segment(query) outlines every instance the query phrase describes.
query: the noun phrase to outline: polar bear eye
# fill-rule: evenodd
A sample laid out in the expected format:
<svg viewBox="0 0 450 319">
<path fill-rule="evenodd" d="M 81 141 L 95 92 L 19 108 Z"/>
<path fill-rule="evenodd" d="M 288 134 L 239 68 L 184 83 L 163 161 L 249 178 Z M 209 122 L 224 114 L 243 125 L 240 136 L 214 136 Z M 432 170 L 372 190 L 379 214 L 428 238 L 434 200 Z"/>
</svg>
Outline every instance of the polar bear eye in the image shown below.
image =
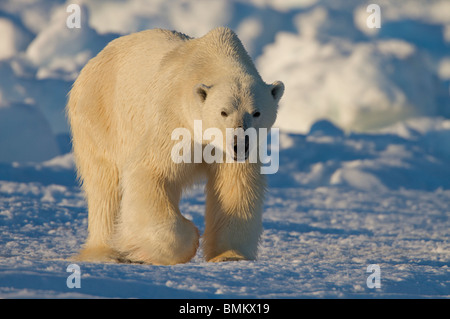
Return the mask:
<svg viewBox="0 0 450 319">
<path fill-rule="evenodd" d="M 221 114 L 222 117 L 226 117 L 229 115 L 224 111 L 222 111 Z"/>
<path fill-rule="evenodd" d="M 262 114 L 261 113 L 257 111 L 258 112 L 253 113 L 253 117 L 257 118 L 258 117 Z"/>
</svg>

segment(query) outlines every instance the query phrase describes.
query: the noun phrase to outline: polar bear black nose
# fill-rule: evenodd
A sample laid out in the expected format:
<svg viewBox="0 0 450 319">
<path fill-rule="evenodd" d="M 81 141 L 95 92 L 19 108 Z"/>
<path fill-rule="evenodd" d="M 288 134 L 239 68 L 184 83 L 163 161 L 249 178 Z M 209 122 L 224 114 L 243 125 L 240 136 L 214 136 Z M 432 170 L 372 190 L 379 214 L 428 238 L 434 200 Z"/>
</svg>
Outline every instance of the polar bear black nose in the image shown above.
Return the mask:
<svg viewBox="0 0 450 319">
<path fill-rule="evenodd" d="M 240 161 L 247 160 L 249 155 L 249 144 L 250 140 L 248 135 L 245 135 L 245 138 L 240 138 L 236 135 L 235 134 L 233 144 L 234 156 L 234 160 L 236 161 Z M 243 143 L 243 147 L 241 146 Z"/>
</svg>

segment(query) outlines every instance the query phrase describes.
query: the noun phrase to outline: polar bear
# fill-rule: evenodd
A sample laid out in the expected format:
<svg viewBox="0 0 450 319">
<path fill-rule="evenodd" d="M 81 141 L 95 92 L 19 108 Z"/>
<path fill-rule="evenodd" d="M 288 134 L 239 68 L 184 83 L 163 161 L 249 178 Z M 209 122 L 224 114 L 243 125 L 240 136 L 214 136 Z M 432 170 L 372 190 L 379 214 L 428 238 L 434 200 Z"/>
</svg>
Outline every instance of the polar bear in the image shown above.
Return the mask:
<svg viewBox="0 0 450 319">
<path fill-rule="evenodd" d="M 228 28 L 219 27 L 199 38 L 192 38 L 178 32 L 158 29 L 142 31 L 113 40 L 83 68 L 72 88 L 66 109 L 73 138 L 73 151 L 78 173 L 88 203 L 88 235 L 85 245 L 75 259 L 93 262 L 118 262 L 122 261 L 166 265 L 188 262 L 196 254 L 200 235 L 195 225 L 181 214 L 178 206 L 183 190 L 193 184 L 201 175 L 207 179 L 205 225 L 202 243 L 205 259 L 212 262 L 256 259 L 258 244 L 262 230 L 262 209 L 266 182 L 260 171 L 261 162 L 205 163 L 175 163 L 171 158 L 171 149 L 176 142 L 170 138 L 175 128 L 186 128 L 194 134 L 193 121 L 201 120 L 204 128 L 271 128 L 276 118 L 278 102 L 284 91 L 284 83 L 277 81 L 270 85 L 263 82 L 252 61 L 235 33 Z"/>
</svg>

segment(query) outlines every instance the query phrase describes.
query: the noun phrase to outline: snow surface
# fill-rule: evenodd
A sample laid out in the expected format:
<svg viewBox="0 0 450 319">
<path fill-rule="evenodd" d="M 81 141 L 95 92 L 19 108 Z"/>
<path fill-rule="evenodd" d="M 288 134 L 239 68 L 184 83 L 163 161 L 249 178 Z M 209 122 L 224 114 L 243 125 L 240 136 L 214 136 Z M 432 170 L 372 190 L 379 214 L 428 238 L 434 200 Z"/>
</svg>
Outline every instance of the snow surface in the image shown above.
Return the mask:
<svg viewBox="0 0 450 319">
<path fill-rule="evenodd" d="M 322 0 L 283 1 L 273 0 L 232 1 L 138 0 L 124 1 L 4 0 L 0 5 L 0 297 L 11 298 L 387 298 L 450 298 L 450 292 L 450 88 L 450 2 L 446 0 L 377 1 L 381 8 L 383 26 L 379 29 L 368 29 L 366 23 L 368 2 L 353 0 L 326 1 Z M 277 173 L 269 176 L 269 188 L 263 216 L 263 231 L 259 260 L 216 264 L 205 263 L 201 250 L 190 263 L 172 266 L 80 263 L 82 288 L 68 288 L 66 284 L 70 259 L 80 248 L 87 233 L 87 211 L 85 201 L 77 183 L 64 109 L 67 94 L 80 69 L 111 40 L 120 35 L 155 27 L 174 29 L 198 37 L 217 25 L 227 25 L 236 30 L 267 82 L 282 80 L 286 87 L 276 125 L 280 130 L 280 167 Z M 203 231 L 204 192 L 201 184 L 184 195 L 180 211 Z M 72 3 L 81 4 L 81 29 L 66 28 L 67 6 Z M 381 288 L 367 288 L 367 267 L 372 264 L 380 265 Z"/>
</svg>

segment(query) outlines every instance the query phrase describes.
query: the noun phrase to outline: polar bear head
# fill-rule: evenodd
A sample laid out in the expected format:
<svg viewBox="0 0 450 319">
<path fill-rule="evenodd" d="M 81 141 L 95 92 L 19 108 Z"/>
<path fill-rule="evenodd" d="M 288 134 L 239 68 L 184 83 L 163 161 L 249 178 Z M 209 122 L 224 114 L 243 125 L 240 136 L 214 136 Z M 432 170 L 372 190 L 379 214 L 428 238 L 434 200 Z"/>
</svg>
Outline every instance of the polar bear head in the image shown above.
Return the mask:
<svg viewBox="0 0 450 319">
<path fill-rule="evenodd" d="M 242 128 L 245 130 L 249 128 L 271 128 L 276 119 L 278 103 L 284 92 L 284 86 L 282 82 L 278 81 L 271 84 L 267 84 L 261 81 L 254 80 L 251 76 L 244 76 L 227 79 L 222 79 L 216 83 L 200 83 L 195 86 L 193 94 L 196 95 L 198 105 L 201 109 L 202 119 L 205 128 L 216 127 L 221 129 L 232 128 Z"/>
<path fill-rule="evenodd" d="M 278 103 L 284 92 L 284 86 L 282 82 L 278 81 L 268 85 L 258 78 L 247 74 L 240 74 L 226 78 L 222 78 L 215 82 L 211 83 L 198 83 L 194 88 L 193 93 L 196 97 L 197 106 L 201 109 L 202 131 L 216 129 L 220 130 L 221 134 L 212 133 L 215 142 L 221 145 L 226 145 L 226 149 L 234 159 L 238 159 L 238 144 L 241 143 L 243 152 L 244 159 L 248 159 L 249 151 L 252 148 L 249 130 L 253 130 L 258 135 L 260 128 L 270 129 L 275 122 L 277 113 Z M 230 139 L 229 133 L 233 134 Z M 215 135 L 222 135 L 219 138 Z"/>
<path fill-rule="evenodd" d="M 248 138 L 241 134 L 236 135 L 231 139 L 226 140 L 228 130 L 246 131 L 253 128 L 258 133 L 261 128 L 269 130 L 275 122 L 278 108 L 278 103 L 284 92 L 284 85 L 279 80 L 269 85 L 263 81 L 247 52 L 235 33 L 227 28 L 216 28 L 201 38 L 188 40 L 180 47 L 179 51 L 183 57 L 180 61 L 182 66 L 173 74 L 184 79 L 183 87 L 185 91 L 184 100 L 189 105 L 182 108 L 185 125 L 199 133 L 194 135 L 195 142 L 200 142 L 195 136 L 201 136 L 203 145 L 208 144 L 208 140 L 212 142 L 216 142 L 216 146 L 231 147 L 232 153 L 237 150 L 237 142 L 241 141 L 247 154 L 249 149 Z M 201 128 L 192 126 L 195 120 L 201 120 Z M 236 158 L 236 153 L 231 155 Z"/>
</svg>

